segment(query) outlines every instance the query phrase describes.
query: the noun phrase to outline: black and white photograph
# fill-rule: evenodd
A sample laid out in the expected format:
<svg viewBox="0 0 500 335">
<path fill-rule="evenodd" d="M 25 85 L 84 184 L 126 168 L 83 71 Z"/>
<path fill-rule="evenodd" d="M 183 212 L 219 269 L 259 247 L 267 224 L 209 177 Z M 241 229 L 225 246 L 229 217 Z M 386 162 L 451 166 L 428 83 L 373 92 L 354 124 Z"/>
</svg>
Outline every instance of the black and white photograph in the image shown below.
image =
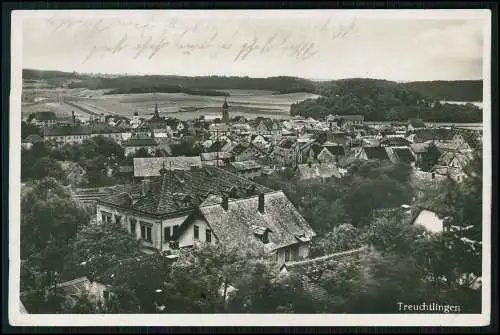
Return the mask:
<svg viewBox="0 0 500 335">
<path fill-rule="evenodd" d="M 490 323 L 491 137 L 491 16 L 488 10 L 17 10 L 12 13 L 9 180 L 9 320 L 13 325 L 34 326 L 122 325 L 133 326 L 174 325 L 324 325 L 486 326 Z"/>
</svg>

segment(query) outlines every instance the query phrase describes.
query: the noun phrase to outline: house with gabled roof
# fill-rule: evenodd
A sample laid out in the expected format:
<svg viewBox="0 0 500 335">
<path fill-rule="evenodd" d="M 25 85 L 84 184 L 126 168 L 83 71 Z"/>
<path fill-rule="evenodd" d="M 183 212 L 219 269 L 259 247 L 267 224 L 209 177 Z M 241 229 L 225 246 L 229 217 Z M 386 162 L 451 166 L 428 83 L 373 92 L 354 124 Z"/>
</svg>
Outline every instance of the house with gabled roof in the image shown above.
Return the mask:
<svg viewBox="0 0 500 335">
<path fill-rule="evenodd" d="M 138 150 L 143 149 L 147 151 L 150 154 L 154 153 L 158 146 L 158 142 L 155 140 L 157 139 L 147 136 L 136 135 L 121 143 L 124 149 L 126 156 L 130 155 L 135 154 Z"/>
<path fill-rule="evenodd" d="M 369 160 L 373 159 L 382 160 L 387 160 L 391 161 L 391 159 L 388 153 L 387 152 L 386 148 L 380 147 L 363 147 L 356 153 L 355 157 L 358 159 L 363 160 Z"/>
<path fill-rule="evenodd" d="M 190 170 L 192 166 L 196 166 L 201 168 L 202 164 L 200 156 L 177 156 L 175 157 L 158 157 L 136 158 L 133 159 L 133 167 L 134 177 L 142 178 L 149 177 L 155 177 L 160 176 L 160 171 L 164 164 L 168 170 Z"/>
<path fill-rule="evenodd" d="M 151 178 L 138 183 L 123 186 L 112 194 L 99 200 L 97 206 L 97 224 L 119 223 L 137 238 L 142 240 L 143 247 L 162 251 L 182 247 L 189 247 L 201 243 L 236 243 L 239 247 L 260 248 L 265 251 L 275 253 L 277 261 L 305 258 L 309 256 L 309 242 L 316 235 L 309 225 L 281 191 L 274 191 L 223 169 L 211 166 L 199 168 L 194 167 L 189 171 L 170 171 L 162 168 L 160 177 Z"/>
<path fill-rule="evenodd" d="M 239 176 L 247 178 L 254 178 L 260 176 L 262 170 L 262 166 L 254 160 L 248 160 L 246 161 L 235 161 L 228 164 L 229 170 Z"/>
</svg>

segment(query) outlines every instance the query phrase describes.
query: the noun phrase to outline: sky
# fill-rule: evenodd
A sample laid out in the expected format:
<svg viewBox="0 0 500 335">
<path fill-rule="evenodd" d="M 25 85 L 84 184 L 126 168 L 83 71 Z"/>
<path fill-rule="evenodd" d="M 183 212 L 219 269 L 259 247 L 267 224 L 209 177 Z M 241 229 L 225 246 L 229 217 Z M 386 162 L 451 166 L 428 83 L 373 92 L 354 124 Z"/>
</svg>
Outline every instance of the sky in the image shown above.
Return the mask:
<svg viewBox="0 0 500 335">
<path fill-rule="evenodd" d="M 454 11 L 421 11 L 417 14 L 398 11 L 261 11 L 163 11 L 103 11 L 98 14 L 94 11 L 60 11 L 46 12 L 32 11 L 24 16 L 22 22 L 23 36 L 22 51 L 24 68 L 92 73 L 170 75 L 200 76 L 211 75 L 266 77 L 282 75 L 321 80 L 360 77 L 404 81 L 448 80 L 471 80 L 483 78 L 483 46 L 485 21 L 484 12 Z"/>
</svg>

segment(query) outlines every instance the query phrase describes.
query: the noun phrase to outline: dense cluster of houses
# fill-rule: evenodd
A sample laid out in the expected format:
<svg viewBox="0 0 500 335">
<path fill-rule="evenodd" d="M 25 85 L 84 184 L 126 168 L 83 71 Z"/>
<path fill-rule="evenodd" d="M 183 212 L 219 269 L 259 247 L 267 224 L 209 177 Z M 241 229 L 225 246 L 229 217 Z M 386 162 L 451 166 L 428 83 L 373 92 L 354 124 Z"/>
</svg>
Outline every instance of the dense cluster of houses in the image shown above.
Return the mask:
<svg viewBox="0 0 500 335">
<path fill-rule="evenodd" d="M 167 252 L 204 243 L 225 243 L 251 248 L 258 248 L 274 254 L 277 262 L 284 272 L 312 264 L 308 261 L 310 244 L 316 234 L 283 192 L 269 189 L 254 182 L 252 178 L 287 168 L 302 179 L 342 178 L 347 172 L 347 168 L 353 161 L 378 159 L 394 163 L 402 162 L 413 166 L 413 182 L 419 198 L 448 178 L 460 183 L 466 177 L 464 169 L 481 141 L 480 133 L 454 128 L 430 128 L 413 122 L 396 126 L 382 124 L 367 126 L 362 115 L 330 115 L 322 120 L 295 118 L 282 121 L 260 117 L 252 120 L 241 117 L 229 119 L 229 106 L 225 100 L 222 110 L 222 123 L 206 122 L 203 118 L 184 122 L 160 116 L 157 104 L 152 118 L 143 119 L 136 112 L 132 119 L 103 117 L 89 125 L 49 126 L 35 118 L 33 122 L 43 127 L 43 137 L 31 135 L 23 140 L 23 146 L 29 149 L 34 143 L 43 141 L 59 145 L 78 143 L 95 136 L 104 136 L 114 140 L 124 147 L 126 156 L 143 149 L 152 154 L 160 150 L 162 155 L 156 157 L 134 158 L 130 168 L 131 182 L 114 189 L 97 200 L 96 224 L 117 223 L 141 241 L 146 253 L 153 251 Z M 443 221 L 428 210 L 421 207 L 411 219 L 433 231 L 443 231 Z M 202 148 L 199 156 L 171 156 L 171 145 L 182 142 L 185 137 L 195 138 L 194 144 Z M 433 146 L 438 149 L 440 157 L 429 171 L 421 171 L 420 166 L 427 152 Z M 85 172 L 74 164 L 64 163 L 68 179 L 73 181 L 85 178 Z"/>
<path fill-rule="evenodd" d="M 434 174 L 447 176 L 459 182 L 465 177 L 463 170 L 481 139 L 481 133 L 453 127 L 429 128 L 425 124 L 413 121 L 395 126 L 380 124 L 365 125 L 363 115 L 329 115 L 322 120 L 295 118 L 283 121 L 260 117 L 248 120 L 241 116 L 230 119 L 226 100 L 222 108 L 222 122 L 214 123 L 203 119 L 180 121 L 166 117 L 161 117 L 156 104 L 153 115 L 148 119 L 139 117 L 138 112 L 131 118 L 104 116 L 87 125 L 59 126 L 43 127 L 43 140 L 58 145 L 81 142 L 94 136 L 104 136 L 114 140 L 123 146 L 126 155 L 132 155 L 142 149 L 152 154 L 160 151 L 160 156 L 171 156 L 171 146 L 188 138 L 202 149 L 201 160 L 204 165 L 226 166 L 239 175 L 251 177 L 288 167 L 293 169 L 301 179 L 316 178 L 342 177 L 347 166 L 355 160 L 375 159 L 407 163 L 418 169 L 426 153 L 432 145 L 438 148 L 441 156 L 433 168 Z M 29 148 L 32 144 L 41 141 L 40 137 L 31 135 L 23 140 L 23 146 Z M 38 114 L 30 121 L 39 125 Z"/>
</svg>

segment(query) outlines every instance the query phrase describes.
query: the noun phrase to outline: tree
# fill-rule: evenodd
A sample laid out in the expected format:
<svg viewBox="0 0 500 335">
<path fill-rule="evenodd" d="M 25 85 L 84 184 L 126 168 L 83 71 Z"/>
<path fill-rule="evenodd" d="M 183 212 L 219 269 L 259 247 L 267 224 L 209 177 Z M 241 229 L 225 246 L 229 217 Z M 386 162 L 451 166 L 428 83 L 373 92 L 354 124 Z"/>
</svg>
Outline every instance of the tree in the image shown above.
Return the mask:
<svg viewBox="0 0 500 335">
<path fill-rule="evenodd" d="M 47 177 L 51 177 L 56 179 L 61 180 L 63 176 L 63 172 L 61 167 L 58 161 L 50 157 L 46 156 L 40 158 L 36 160 L 31 169 L 31 176 L 36 179 L 42 179 Z"/>
<path fill-rule="evenodd" d="M 319 256 L 326 255 L 358 248 L 361 246 L 362 237 L 360 235 L 360 230 L 348 223 L 345 223 L 338 226 L 334 227 L 332 231 L 321 237 L 313 244 L 311 252 L 312 252 L 312 256 Z"/>
<path fill-rule="evenodd" d="M 429 172 L 438 162 L 439 158 L 441 157 L 441 153 L 434 143 L 431 143 L 427 149 L 426 152 L 424 152 L 422 156 L 422 160 L 420 164 L 420 168 L 424 171 L 425 171 Z"/>
<path fill-rule="evenodd" d="M 90 225 L 82 226 L 71 243 L 65 258 L 65 272 L 63 275 L 69 280 L 75 277 L 82 276 L 94 276 L 106 270 L 118 261 L 124 259 L 140 255 L 140 242 L 120 225 L 115 223 L 102 225 Z"/>
</svg>

